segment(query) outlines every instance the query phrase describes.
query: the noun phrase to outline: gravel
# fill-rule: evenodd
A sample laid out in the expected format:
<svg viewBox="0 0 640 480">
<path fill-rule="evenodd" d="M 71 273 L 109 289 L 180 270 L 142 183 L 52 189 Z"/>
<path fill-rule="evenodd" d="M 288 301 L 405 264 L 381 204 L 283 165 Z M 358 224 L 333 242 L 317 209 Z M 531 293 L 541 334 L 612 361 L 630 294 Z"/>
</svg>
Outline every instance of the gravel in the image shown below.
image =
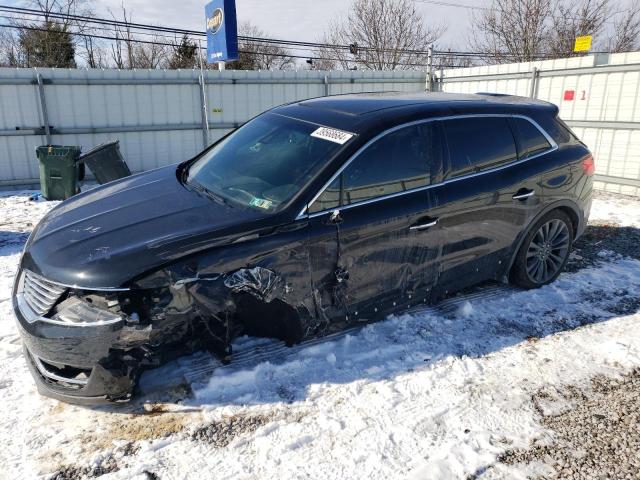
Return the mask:
<svg viewBox="0 0 640 480">
<path fill-rule="evenodd" d="M 568 388 L 564 391 L 551 393 L 543 390 L 533 397 L 533 402 L 542 418 L 542 425 L 551 431 L 551 436 L 542 439 L 527 450 L 511 450 L 499 457 L 498 462 L 508 465 L 531 465 L 538 462 L 550 467 L 550 472 L 533 478 L 584 479 L 640 479 L 640 368 L 620 379 L 597 377 L 592 382 L 591 391 L 585 392 L 575 388 Z M 558 414 L 545 414 L 545 405 L 550 405 L 554 400 L 575 406 Z"/>
<path fill-rule="evenodd" d="M 588 225 L 583 235 L 575 242 L 572 255 L 565 269 L 570 273 L 597 264 L 613 254 L 636 259 L 640 259 L 640 229 L 633 227 L 625 227 L 612 223 L 607 223 L 596 221 Z"/>
<path fill-rule="evenodd" d="M 217 448 L 226 447 L 234 439 L 239 436 L 253 432 L 273 420 L 267 416 L 259 415 L 236 415 L 209 424 L 196 430 L 192 435 L 192 439 L 210 444 Z"/>
</svg>

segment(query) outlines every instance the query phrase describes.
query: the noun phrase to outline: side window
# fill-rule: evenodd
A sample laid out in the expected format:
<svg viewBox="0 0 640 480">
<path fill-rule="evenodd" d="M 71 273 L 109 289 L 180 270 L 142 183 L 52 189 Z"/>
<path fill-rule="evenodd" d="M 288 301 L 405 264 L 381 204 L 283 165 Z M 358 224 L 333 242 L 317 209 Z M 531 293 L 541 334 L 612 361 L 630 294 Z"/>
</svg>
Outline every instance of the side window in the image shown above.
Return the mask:
<svg viewBox="0 0 640 480">
<path fill-rule="evenodd" d="M 389 133 L 371 145 L 357 156 L 308 209 L 310 214 L 386 195 L 410 190 L 431 184 L 432 175 L 438 175 L 442 168 L 443 148 L 439 126 L 434 122 L 411 126 Z"/>
<path fill-rule="evenodd" d="M 314 202 L 309 209 L 309 213 L 313 213 L 336 208 L 340 206 L 340 192 L 341 190 L 340 185 L 341 177 L 339 176 L 334 180 Z"/>
<path fill-rule="evenodd" d="M 466 118 L 447 120 L 443 122 L 446 133 L 450 156 L 451 168 L 446 178 L 453 178 L 470 173 L 484 170 L 498 166 L 511 161 L 517 158 L 515 143 L 511 129 L 506 118 L 502 117 L 470 117 Z"/>
<path fill-rule="evenodd" d="M 518 154 L 519 158 L 524 159 L 541 153 L 551 148 L 550 144 L 540 130 L 529 121 L 522 118 L 513 118 L 512 120 L 516 136 L 518 140 L 519 151 Z"/>
<path fill-rule="evenodd" d="M 423 124 L 407 127 L 388 134 L 371 145 L 356 158 L 344 171 L 342 175 L 343 189 L 343 205 L 347 205 L 377 197 L 410 190 L 431 184 L 431 169 L 440 163 L 439 152 L 433 140 L 432 132 L 436 128 L 432 122 Z"/>
</svg>

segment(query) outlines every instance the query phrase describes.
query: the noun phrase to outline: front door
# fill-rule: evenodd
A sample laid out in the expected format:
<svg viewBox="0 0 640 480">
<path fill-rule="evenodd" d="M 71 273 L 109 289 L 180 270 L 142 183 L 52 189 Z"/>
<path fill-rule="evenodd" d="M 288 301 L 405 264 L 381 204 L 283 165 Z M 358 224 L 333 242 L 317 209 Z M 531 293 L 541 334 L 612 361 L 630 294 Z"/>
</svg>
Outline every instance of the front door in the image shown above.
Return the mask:
<svg viewBox="0 0 640 480">
<path fill-rule="evenodd" d="M 322 310 L 336 329 L 358 322 L 375 320 L 392 311 L 396 311 L 426 301 L 438 274 L 439 239 L 436 224 L 430 216 L 429 193 L 425 188 L 432 183 L 441 170 L 442 147 L 434 132 L 434 123 L 424 123 L 395 130 L 375 141 L 357 155 L 309 208 L 309 250 L 311 263 L 313 287 Z"/>
</svg>

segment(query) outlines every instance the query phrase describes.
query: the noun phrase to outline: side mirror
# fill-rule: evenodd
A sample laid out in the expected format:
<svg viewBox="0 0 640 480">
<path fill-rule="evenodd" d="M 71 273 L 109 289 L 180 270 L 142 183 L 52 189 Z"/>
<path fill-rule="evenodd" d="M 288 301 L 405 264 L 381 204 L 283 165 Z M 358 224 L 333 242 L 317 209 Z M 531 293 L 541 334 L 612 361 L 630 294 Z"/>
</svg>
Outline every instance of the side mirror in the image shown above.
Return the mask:
<svg viewBox="0 0 640 480">
<path fill-rule="evenodd" d="M 329 217 L 329 223 L 337 225 L 338 224 L 342 223 L 343 219 L 338 209 L 332 211 Z"/>
</svg>

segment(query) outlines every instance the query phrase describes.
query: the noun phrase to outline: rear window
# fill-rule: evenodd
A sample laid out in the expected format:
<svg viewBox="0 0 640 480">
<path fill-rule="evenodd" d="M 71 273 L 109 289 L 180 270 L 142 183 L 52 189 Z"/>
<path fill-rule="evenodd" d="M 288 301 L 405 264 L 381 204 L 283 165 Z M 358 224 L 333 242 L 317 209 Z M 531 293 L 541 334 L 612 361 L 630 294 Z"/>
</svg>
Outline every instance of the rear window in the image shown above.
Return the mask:
<svg viewBox="0 0 640 480">
<path fill-rule="evenodd" d="M 518 154 L 519 158 L 524 159 L 540 154 L 550 149 L 551 145 L 549 142 L 539 129 L 528 120 L 521 118 L 513 118 L 512 120 L 516 136 L 518 140 L 519 151 Z"/>
<path fill-rule="evenodd" d="M 496 167 L 511 161 L 517 157 L 515 143 L 511 129 L 506 118 L 500 117 L 472 117 L 466 118 L 447 120 L 443 122 L 446 134 L 450 155 L 450 170 L 446 178 L 453 178 L 470 173 Z"/>
</svg>

